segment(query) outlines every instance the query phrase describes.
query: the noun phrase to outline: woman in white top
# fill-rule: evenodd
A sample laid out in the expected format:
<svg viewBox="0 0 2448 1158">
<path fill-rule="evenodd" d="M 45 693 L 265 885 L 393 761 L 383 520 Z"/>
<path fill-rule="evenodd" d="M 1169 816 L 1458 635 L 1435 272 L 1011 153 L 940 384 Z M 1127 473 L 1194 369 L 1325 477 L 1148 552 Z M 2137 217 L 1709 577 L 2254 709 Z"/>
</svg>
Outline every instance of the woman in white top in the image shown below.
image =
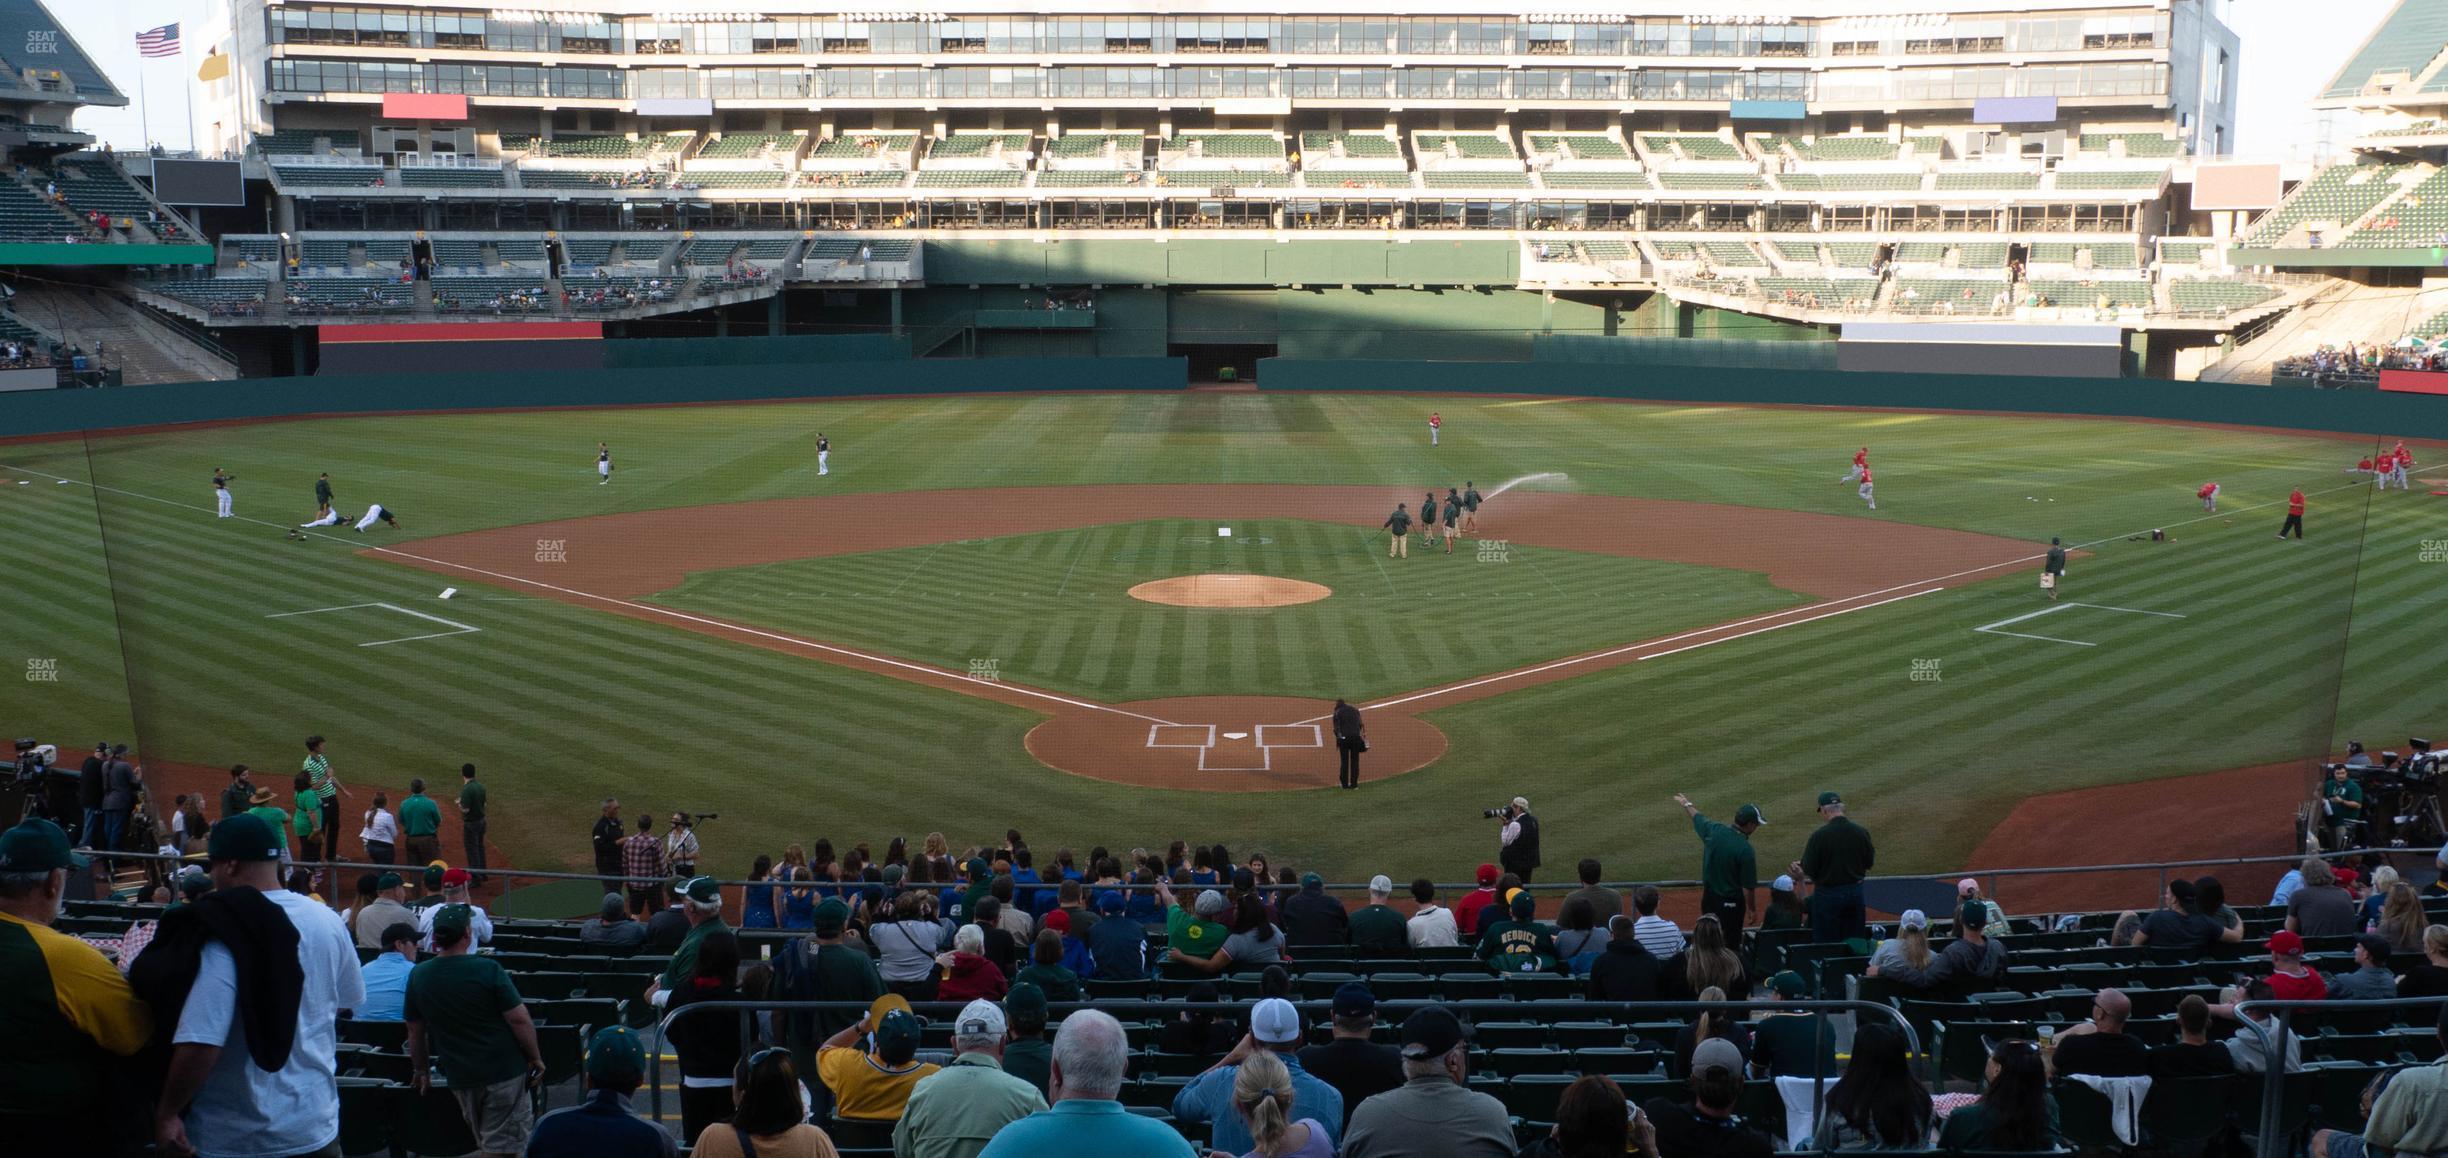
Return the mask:
<svg viewBox="0 0 2448 1158">
<path fill-rule="evenodd" d="M 889 917 L 877 920 L 868 930 L 868 939 L 879 951 L 878 973 L 890 991 L 912 1001 L 934 1001 L 938 971 L 934 955 L 943 944 L 947 924 L 936 917 L 938 901 L 931 890 L 913 889 L 902 892 L 893 903 Z"/>
<path fill-rule="evenodd" d="M 394 852 L 398 833 L 396 818 L 387 808 L 387 793 L 377 792 L 373 798 L 372 805 L 366 813 L 360 835 L 369 862 L 387 866 L 396 864 Z"/>
</svg>

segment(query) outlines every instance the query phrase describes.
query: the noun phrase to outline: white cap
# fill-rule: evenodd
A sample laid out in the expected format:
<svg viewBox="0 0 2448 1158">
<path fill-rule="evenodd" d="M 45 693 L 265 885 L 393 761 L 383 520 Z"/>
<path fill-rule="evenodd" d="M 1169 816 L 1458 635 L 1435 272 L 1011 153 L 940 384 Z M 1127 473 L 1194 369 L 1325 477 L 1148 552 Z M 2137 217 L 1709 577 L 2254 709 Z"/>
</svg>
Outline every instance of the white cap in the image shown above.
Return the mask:
<svg viewBox="0 0 2448 1158">
<path fill-rule="evenodd" d="M 1901 927 L 1907 929 L 1926 929 L 1928 925 L 1928 919 L 1925 913 L 1919 909 L 1907 909 L 1901 914 L 1900 921 Z"/>
<path fill-rule="evenodd" d="M 1382 873 L 1372 877 L 1368 887 L 1372 894 L 1391 894 L 1393 890 L 1393 884 L 1390 878 Z"/>
<path fill-rule="evenodd" d="M 1301 1020 L 1297 1010 L 1290 1002 L 1280 998 L 1269 998 L 1258 1002 L 1251 1014 L 1251 1034 L 1259 1043 L 1280 1044 L 1299 1040 L 1302 1032 Z"/>
<path fill-rule="evenodd" d="M 1772 883 L 1773 891 L 1790 892 L 1795 891 L 1795 881 L 1791 875 L 1779 875 Z"/>
<path fill-rule="evenodd" d="M 955 1023 L 954 1036 L 1000 1036 L 1007 1032 L 1008 1025 L 1004 1012 L 994 1002 L 977 998 L 963 1008 Z"/>
</svg>

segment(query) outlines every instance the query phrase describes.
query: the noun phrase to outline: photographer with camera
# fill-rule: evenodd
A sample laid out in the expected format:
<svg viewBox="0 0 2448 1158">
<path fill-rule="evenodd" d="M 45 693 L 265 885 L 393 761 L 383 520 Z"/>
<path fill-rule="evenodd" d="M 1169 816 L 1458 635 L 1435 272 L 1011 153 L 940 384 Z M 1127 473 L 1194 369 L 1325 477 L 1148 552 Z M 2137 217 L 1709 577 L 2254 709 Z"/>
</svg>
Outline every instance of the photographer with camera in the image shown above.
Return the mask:
<svg viewBox="0 0 2448 1158">
<path fill-rule="evenodd" d="M 1516 876 L 1525 884 L 1531 883 L 1533 871 L 1540 865 L 1540 827 L 1525 798 L 1517 796 L 1503 808 L 1484 810 L 1484 819 L 1501 819 L 1499 862 L 1507 872 Z"/>
<path fill-rule="evenodd" d="M 2322 782 L 2321 796 L 2323 823 L 2331 838 L 2333 851 L 2355 847 L 2356 828 L 2363 821 L 2365 802 L 2363 786 L 2353 778 L 2347 764 L 2328 764 L 2328 777 Z"/>
</svg>

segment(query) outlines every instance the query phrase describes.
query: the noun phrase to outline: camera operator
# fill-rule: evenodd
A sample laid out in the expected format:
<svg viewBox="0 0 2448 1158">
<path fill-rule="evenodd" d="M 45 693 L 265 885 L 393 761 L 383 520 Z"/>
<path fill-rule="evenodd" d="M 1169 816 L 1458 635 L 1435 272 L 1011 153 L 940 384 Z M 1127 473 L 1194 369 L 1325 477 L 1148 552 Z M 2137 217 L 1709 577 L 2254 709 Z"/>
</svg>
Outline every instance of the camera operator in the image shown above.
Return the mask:
<svg viewBox="0 0 2448 1158">
<path fill-rule="evenodd" d="M 2355 847 L 2356 826 L 2365 818 L 2365 799 L 2363 786 L 2351 777 L 2347 764 L 2328 764 L 2328 776 L 2323 782 L 2321 791 L 2323 823 L 2332 840 L 2331 849 L 2340 851 Z"/>
<path fill-rule="evenodd" d="M 1507 872 L 1517 876 L 1525 884 L 1531 883 L 1533 872 L 1540 864 L 1540 828 L 1538 819 L 1530 811 L 1526 799 L 1517 796 L 1504 808 L 1484 810 L 1483 819 L 1501 819 L 1499 862 Z"/>
</svg>

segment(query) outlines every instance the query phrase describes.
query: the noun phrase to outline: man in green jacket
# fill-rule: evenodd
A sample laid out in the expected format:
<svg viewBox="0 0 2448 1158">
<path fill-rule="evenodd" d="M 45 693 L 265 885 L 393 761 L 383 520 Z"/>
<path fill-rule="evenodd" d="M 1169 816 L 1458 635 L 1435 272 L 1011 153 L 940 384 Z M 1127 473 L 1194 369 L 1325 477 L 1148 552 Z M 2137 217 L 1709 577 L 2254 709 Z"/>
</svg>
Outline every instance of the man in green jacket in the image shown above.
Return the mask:
<svg viewBox="0 0 2448 1158">
<path fill-rule="evenodd" d="M 1497 973 L 1553 972 L 1558 960 L 1558 953 L 1552 930 L 1535 919 L 1535 899 L 1526 890 L 1517 892 L 1510 904 L 1507 918 L 1492 923 L 1480 940 L 1475 955 Z"/>
<path fill-rule="evenodd" d="M 1407 557 L 1408 540 L 1407 535 L 1412 521 L 1405 504 L 1398 503 L 1397 509 L 1380 525 L 1390 532 L 1389 557 Z"/>
<path fill-rule="evenodd" d="M 1685 794 L 1678 793 L 1673 798 L 1686 812 L 1703 846 L 1701 913 L 1718 917 L 1721 926 L 1731 937 L 1747 926 L 1756 909 L 1755 892 L 1758 886 L 1755 850 L 1751 844 L 1750 835 L 1765 823 L 1756 805 L 1740 805 L 1730 826 L 1707 819 Z"/>
<path fill-rule="evenodd" d="M 1348 937 L 1353 948 L 1359 955 L 1383 958 L 1406 957 L 1412 954 L 1408 938 L 1407 918 L 1388 904 L 1394 885 L 1388 876 L 1379 873 L 1369 883 L 1369 904 L 1353 912 L 1348 921 Z"/>
<path fill-rule="evenodd" d="M 674 952 L 666 969 L 648 995 L 653 1004 L 661 1007 L 669 992 L 686 983 L 693 975 L 699 947 L 709 935 L 730 930 L 722 919 L 722 901 L 718 886 L 712 877 L 700 876 L 687 880 L 679 888 L 684 913 L 690 924 L 690 929 Z"/>
<path fill-rule="evenodd" d="M 410 783 L 410 794 L 402 800 L 398 808 L 398 820 L 404 839 L 407 863 L 413 865 L 429 864 L 439 858 L 438 835 L 440 816 L 438 805 L 426 794 L 424 780 L 415 777 Z"/>
</svg>

